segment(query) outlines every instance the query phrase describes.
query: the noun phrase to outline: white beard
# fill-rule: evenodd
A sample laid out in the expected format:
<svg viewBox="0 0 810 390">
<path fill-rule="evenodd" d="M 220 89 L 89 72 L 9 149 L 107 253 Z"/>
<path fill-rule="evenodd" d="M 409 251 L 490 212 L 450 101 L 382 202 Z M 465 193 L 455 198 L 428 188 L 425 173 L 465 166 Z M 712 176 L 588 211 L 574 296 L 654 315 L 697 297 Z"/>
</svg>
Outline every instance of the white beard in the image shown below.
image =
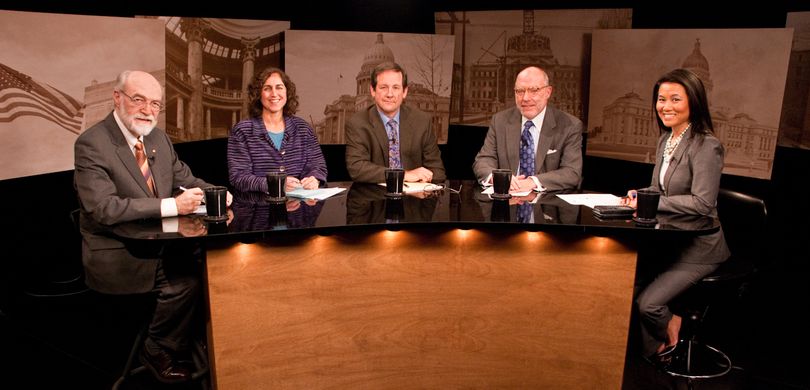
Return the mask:
<svg viewBox="0 0 810 390">
<path fill-rule="evenodd" d="M 153 115 L 147 116 L 137 113 L 133 115 L 129 115 L 121 109 L 119 109 L 118 114 L 121 120 L 127 129 L 139 136 L 148 136 L 157 124 L 157 118 Z M 146 119 L 151 122 L 148 124 L 138 124 L 134 121 L 137 119 Z"/>
</svg>

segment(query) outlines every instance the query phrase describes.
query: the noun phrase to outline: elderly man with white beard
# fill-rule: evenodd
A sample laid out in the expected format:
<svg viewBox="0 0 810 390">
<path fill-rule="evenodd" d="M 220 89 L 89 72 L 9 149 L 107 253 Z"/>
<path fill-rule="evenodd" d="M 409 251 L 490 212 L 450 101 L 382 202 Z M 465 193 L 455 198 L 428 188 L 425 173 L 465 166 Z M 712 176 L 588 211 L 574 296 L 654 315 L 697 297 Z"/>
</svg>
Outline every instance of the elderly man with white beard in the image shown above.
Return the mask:
<svg viewBox="0 0 810 390">
<path fill-rule="evenodd" d="M 76 141 L 74 184 L 80 203 L 80 223 L 83 240 L 83 259 L 87 285 L 97 291 L 109 294 L 155 293 L 156 307 L 139 358 L 159 381 L 169 383 L 182 382 L 190 379 L 190 369 L 182 359 L 189 346 L 188 335 L 195 309 L 200 299 L 199 249 L 189 244 L 163 246 L 158 252 L 129 247 L 107 234 L 110 225 L 147 218 L 160 218 L 191 214 L 204 198 L 202 189 L 212 185 L 194 176 L 188 166 L 180 161 L 167 134 L 156 127 L 158 114 L 163 110 L 163 90 L 159 82 L 149 73 L 140 71 L 124 71 L 118 77 L 112 96 L 115 108 L 104 120 L 85 131 Z M 228 203 L 232 200 L 229 192 Z"/>
</svg>

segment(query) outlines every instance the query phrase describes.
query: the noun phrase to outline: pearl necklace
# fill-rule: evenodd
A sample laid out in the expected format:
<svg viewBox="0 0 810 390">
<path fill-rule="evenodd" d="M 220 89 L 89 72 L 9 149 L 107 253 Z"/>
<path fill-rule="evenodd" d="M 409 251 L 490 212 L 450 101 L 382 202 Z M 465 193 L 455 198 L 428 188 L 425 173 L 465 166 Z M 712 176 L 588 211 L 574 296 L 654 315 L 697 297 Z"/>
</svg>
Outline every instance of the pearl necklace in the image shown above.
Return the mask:
<svg viewBox="0 0 810 390">
<path fill-rule="evenodd" d="M 684 135 L 691 127 L 691 123 L 689 123 L 685 129 L 673 140 L 674 129 L 671 133 L 666 143 L 664 152 L 664 156 L 663 156 L 665 160 L 670 160 L 675 149 L 676 149 Z"/>
</svg>

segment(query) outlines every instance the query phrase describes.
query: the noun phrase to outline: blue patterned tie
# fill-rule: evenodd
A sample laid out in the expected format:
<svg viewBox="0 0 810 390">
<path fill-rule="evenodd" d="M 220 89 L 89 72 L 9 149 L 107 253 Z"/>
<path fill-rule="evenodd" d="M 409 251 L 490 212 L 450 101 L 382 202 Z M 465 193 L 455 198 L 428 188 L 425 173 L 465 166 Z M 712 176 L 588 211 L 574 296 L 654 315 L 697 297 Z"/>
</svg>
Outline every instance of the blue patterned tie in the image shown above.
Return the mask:
<svg viewBox="0 0 810 390">
<path fill-rule="evenodd" d="M 389 143 L 389 168 L 402 168 L 400 156 L 400 145 L 397 132 L 397 124 L 394 119 L 390 119 L 387 123 L 387 132 Z"/>
<path fill-rule="evenodd" d="M 520 170 L 519 174 L 523 175 L 527 177 L 534 175 L 535 171 L 535 151 L 533 138 L 529 130 L 534 126 L 533 121 L 527 121 L 524 126 L 521 137 L 520 154 Z"/>
<path fill-rule="evenodd" d="M 533 205 L 528 201 L 518 205 L 517 214 L 517 221 L 521 223 L 527 223 L 531 222 L 531 216 L 533 212 Z"/>
</svg>

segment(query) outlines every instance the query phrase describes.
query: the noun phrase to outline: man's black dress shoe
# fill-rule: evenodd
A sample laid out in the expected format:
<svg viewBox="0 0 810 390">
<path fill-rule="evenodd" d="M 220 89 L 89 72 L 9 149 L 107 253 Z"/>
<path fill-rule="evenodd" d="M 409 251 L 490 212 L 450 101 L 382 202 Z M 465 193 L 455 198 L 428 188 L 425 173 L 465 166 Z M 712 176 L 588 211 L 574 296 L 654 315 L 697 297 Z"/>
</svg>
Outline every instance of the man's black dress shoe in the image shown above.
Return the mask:
<svg viewBox="0 0 810 390">
<path fill-rule="evenodd" d="M 143 347 L 139 356 L 141 363 L 150 370 L 157 380 L 164 383 L 177 383 L 186 381 L 191 378 L 191 373 L 185 366 L 180 364 L 167 352 L 163 350 L 154 355 L 148 352 L 146 347 Z"/>
</svg>

